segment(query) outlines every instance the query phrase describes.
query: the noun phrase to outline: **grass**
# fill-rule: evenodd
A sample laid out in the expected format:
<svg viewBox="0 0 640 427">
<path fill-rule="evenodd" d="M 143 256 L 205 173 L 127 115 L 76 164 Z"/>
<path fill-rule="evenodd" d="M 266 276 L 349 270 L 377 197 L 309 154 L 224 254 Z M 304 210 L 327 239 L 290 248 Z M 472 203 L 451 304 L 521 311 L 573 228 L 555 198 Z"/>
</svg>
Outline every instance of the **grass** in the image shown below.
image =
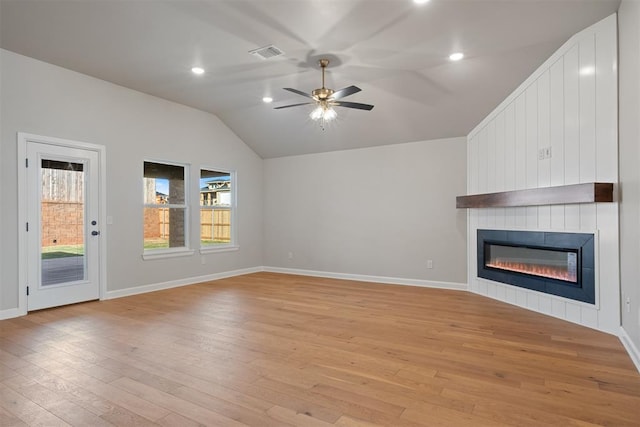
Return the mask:
<svg viewBox="0 0 640 427">
<path fill-rule="evenodd" d="M 226 244 L 230 242 L 228 240 L 212 239 L 201 239 L 201 245 L 204 246 L 216 244 Z"/>
<path fill-rule="evenodd" d="M 41 253 L 43 259 L 51 259 L 69 257 L 80 256 L 84 256 L 84 245 L 55 245 L 51 246 L 43 247 Z M 166 239 L 150 239 L 144 241 L 144 250 L 155 249 L 169 248 L 169 241 Z M 217 239 L 201 239 L 201 245 L 205 246 L 230 243 L 228 241 Z"/>
<path fill-rule="evenodd" d="M 41 254 L 42 259 L 51 259 L 68 257 L 83 256 L 84 254 L 84 245 L 59 245 L 42 247 Z"/>
<path fill-rule="evenodd" d="M 152 249 L 169 248 L 169 241 L 165 239 L 145 239 L 144 242 L 144 248 L 145 250 Z"/>
</svg>

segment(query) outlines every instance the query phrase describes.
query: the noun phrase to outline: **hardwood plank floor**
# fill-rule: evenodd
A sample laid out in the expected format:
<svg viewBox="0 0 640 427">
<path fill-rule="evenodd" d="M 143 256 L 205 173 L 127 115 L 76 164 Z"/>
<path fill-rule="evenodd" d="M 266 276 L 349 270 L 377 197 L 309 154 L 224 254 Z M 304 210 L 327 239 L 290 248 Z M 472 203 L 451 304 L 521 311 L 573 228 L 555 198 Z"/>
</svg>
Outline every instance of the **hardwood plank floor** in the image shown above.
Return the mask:
<svg viewBox="0 0 640 427">
<path fill-rule="evenodd" d="M 91 426 L 201 426 L 486 426 L 597 425 L 640 426 L 640 376 L 616 337 L 465 292 L 419 288 L 266 273 L 260 273 L 108 301 L 85 303 L 31 313 L 27 316 L 0 322 L 0 426 Z"/>
</svg>

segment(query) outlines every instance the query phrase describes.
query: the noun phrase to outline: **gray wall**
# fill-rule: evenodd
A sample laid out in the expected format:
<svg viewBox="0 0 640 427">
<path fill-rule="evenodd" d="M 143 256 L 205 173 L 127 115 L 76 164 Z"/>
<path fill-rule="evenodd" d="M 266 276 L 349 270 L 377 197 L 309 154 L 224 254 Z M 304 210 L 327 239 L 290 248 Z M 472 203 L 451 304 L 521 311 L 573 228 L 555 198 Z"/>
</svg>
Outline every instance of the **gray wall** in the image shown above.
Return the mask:
<svg viewBox="0 0 640 427">
<path fill-rule="evenodd" d="M 618 13 L 619 28 L 619 145 L 620 161 L 619 166 L 621 189 L 620 218 L 620 253 L 622 308 L 622 326 L 635 346 L 637 353 L 640 348 L 640 76 L 640 2 L 636 0 L 623 0 Z M 630 301 L 628 309 L 625 302 L 628 297 Z"/>
<path fill-rule="evenodd" d="M 16 132 L 23 132 L 106 145 L 107 215 L 113 217 L 113 224 L 106 229 L 107 247 L 108 291 L 113 291 L 262 265 L 262 160 L 220 121 L 213 115 L 153 97 L 0 49 L 2 127 L 0 137 L 1 180 L 0 193 L 1 241 L 0 312 L 16 308 L 18 299 L 17 244 L 18 240 Z M 197 183 L 200 166 L 216 167 L 227 170 L 236 170 L 238 175 L 238 231 L 240 250 L 205 255 L 206 264 L 202 265 L 199 253 L 189 257 L 142 261 L 142 164 L 148 158 L 191 164 L 191 183 Z M 198 242 L 198 227 L 190 229 L 192 246 Z M 190 216 L 194 224 L 198 224 L 198 211 L 193 209 Z M 197 185 L 193 185 L 191 197 L 198 201 Z"/>
<path fill-rule="evenodd" d="M 311 270 L 333 273 L 353 274 L 443 282 L 466 283 L 466 211 L 455 209 L 455 197 L 466 192 L 466 151 L 464 138 L 447 139 L 264 160 L 265 222 L 264 257 L 265 265 L 270 267 Z M 433 269 L 427 269 L 427 259 L 433 260 Z"/>
</svg>

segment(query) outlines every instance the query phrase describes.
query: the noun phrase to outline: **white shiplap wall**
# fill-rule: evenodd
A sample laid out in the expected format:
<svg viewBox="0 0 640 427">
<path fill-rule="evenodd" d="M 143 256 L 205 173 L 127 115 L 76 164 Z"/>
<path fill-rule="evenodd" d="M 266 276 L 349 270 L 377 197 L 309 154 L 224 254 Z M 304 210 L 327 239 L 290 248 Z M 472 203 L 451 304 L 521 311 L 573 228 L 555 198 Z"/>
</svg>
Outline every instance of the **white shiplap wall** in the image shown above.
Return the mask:
<svg viewBox="0 0 640 427">
<path fill-rule="evenodd" d="M 617 183 L 617 41 L 616 16 L 612 15 L 575 35 L 468 135 L 468 194 L 474 194 L 543 187 L 596 181 Z M 469 209 L 468 264 L 470 290 L 476 293 L 611 333 L 617 333 L 620 325 L 619 297 L 618 205 L 611 203 L 480 209 Z M 477 278 L 476 247 L 476 232 L 477 228 L 526 230 L 597 232 L 596 306 L 495 282 Z M 538 151 L 551 146 L 552 158 L 538 160 Z"/>
</svg>

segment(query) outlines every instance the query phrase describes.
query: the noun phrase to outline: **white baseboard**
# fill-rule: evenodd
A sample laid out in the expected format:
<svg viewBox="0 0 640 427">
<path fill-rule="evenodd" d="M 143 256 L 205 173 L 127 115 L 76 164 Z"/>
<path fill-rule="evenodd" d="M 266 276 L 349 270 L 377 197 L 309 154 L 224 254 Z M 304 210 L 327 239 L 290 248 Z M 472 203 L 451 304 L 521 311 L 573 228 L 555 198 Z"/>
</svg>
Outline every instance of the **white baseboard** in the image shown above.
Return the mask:
<svg viewBox="0 0 640 427">
<path fill-rule="evenodd" d="M 273 267 L 265 266 L 262 271 L 270 272 L 288 274 L 339 279 L 377 283 L 399 285 L 423 287 L 456 290 L 467 290 L 468 287 L 466 283 L 447 282 L 400 278 L 354 274 L 338 273 L 322 271 Z"/>
<path fill-rule="evenodd" d="M 113 291 L 109 291 L 103 296 L 103 300 L 118 298 L 162 290 L 216 280 L 247 274 L 264 271 L 262 267 L 253 267 L 249 268 L 236 270 L 212 274 L 181 279 L 153 284 L 143 285 L 125 289 Z"/>
<path fill-rule="evenodd" d="M 11 309 L 0 310 L 0 320 L 3 320 L 17 317 L 25 315 L 27 313 L 22 312 L 19 308 L 13 308 Z"/>
<path fill-rule="evenodd" d="M 623 345 L 627 351 L 638 372 L 640 372 L 640 350 L 635 345 L 625 330 L 621 327 L 620 329 L 619 338 Z"/>
</svg>

